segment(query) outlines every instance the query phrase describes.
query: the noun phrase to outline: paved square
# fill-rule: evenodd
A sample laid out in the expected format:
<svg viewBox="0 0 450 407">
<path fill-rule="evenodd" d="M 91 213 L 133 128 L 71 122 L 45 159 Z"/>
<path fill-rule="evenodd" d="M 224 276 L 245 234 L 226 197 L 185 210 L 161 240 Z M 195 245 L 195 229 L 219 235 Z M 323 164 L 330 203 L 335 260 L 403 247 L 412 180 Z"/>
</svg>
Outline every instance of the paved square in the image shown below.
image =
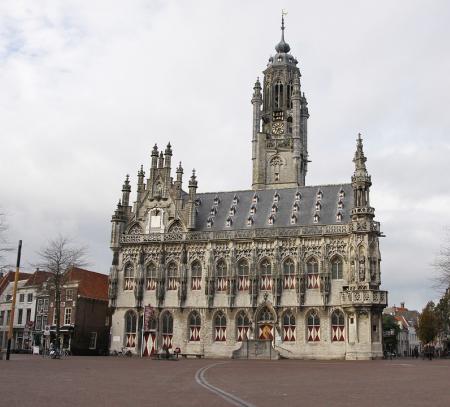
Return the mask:
<svg viewBox="0 0 450 407">
<path fill-rule="evenodd" d="M 12 361 L 0 361 L 0 406 L 206 406 L 220 407 L 233 405 L 266 407 L 281 406 L 353 406 L 450 406 L 450 360 L 412 360 L 404 359 L 388 361 L 314 361 L 292 360 L 268 361 L 200 360 L 160 361 L 135 358 L 101 357 L 72 357 L 61 360 L 51 360 L 36 356 L 12 355 Z"/>
</svg>

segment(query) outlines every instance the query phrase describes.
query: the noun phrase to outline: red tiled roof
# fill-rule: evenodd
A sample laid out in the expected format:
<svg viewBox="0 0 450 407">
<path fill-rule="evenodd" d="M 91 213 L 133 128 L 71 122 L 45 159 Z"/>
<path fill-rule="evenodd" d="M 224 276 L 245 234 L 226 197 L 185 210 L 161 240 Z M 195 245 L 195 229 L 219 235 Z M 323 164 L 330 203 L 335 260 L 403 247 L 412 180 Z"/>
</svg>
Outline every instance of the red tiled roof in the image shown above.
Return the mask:
<svg viewBox="0 0 450 407">
<path fill-rule="evenodd" d="M 5 289 L 8 285 L 9 282 L 13 282 L 15 278 L 15 272 L 11 271 L 9 271 L 1 278 L 0 279 L 0 295 L 2 294 Z M 32 274 L 27 273 L 19 272 L 19 281 L 22 280 L 28 279 L 31 275 Z"/>
<path fill-rule="evenodd" d="M 108 276 L 104 274 L 99 273 L 83 269 L 74 267 L 69 270 L 66 275 L 66 281 L 79 281 L 79 290 L 78 294 L 83 297 L 94 299 L 104 300 L 107 301 L 108 299 Z"/>
<path fill-rule="evenodd" d="M 39 285 L 46 281 L 52 274 L 52 273 L 40 270 L 36 270 L 28 279 L 24 286 L 32 286 Z"/>
</svg>

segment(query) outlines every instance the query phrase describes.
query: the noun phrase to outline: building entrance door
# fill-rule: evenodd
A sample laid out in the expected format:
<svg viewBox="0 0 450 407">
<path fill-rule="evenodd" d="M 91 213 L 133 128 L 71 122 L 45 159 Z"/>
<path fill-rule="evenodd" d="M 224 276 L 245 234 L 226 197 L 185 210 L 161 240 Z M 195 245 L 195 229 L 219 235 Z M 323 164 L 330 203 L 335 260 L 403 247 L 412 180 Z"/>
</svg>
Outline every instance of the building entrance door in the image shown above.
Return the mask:
<svg viewBox="0 0 450 407">
<path fill-rule="evenodd" d="M 144 332 L 143 341 L 143 351 L 142 355 L 145 356 L 150 356 L 157 352 L 156 340 L 157 334 L 156 336 L 156 331 L 150 331 L 148 332 Z"/>
</svg>

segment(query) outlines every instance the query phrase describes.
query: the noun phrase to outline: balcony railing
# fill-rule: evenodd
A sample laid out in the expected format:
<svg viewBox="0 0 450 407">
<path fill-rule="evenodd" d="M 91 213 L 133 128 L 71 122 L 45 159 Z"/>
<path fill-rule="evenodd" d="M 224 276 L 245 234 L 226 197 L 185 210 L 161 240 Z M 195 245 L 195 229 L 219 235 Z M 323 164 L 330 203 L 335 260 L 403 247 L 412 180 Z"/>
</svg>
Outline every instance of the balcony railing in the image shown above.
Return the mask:
<svg viewBox="0 0 450 407">
<path fill-rule="evenodd" d="M 374 304 L 387 306 L 387 291 L 371 290 L 356 290 L 354 291 L 347 291 L 341 292 L 341 304 L 344 306 L 370 305 Z"/>
</svg>

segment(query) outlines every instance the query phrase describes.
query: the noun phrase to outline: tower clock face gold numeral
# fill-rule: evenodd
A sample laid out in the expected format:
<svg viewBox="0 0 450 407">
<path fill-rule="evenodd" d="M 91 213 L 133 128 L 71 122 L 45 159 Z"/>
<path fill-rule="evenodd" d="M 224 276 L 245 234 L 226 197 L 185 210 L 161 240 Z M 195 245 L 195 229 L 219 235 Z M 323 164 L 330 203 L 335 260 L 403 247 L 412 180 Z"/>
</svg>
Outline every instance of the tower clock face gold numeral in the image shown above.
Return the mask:
<svg viewBox="0 0 450 407">
<path fill-rule="evenodd" d="M 273 134 L 278 135 L 280 135 L 284 133 L 284 123 L 280 122 L 275 122 L 277 123 L 273 123 L 272 128 L 272 130 Z"/>
</svg>

